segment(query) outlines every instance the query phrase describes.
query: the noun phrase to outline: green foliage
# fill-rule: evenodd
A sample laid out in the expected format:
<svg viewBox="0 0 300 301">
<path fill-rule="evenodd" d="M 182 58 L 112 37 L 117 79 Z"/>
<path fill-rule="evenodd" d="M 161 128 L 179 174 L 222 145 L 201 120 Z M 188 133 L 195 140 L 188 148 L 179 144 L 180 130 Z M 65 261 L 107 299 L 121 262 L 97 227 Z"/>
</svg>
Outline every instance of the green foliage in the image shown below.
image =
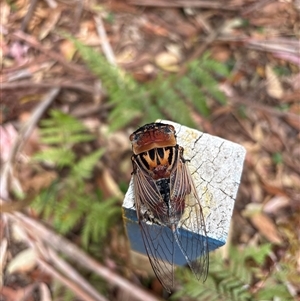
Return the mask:
<svg viewBox="0 0 300 301">
<path fill-rule="evenodd" d="M 85 219 L 85 224 L 83 228 L 82 235 L 82 242 L 87 249 L 90 240 L 96 242 L 99 237 L 105 237 L 107 230 L 107 226 L 114 217 L 120 213 L 120 209 L 114 206 L 117 200 L 114 199 L 110 199 L 103 202 L 95 202 L 91 204 L 89 213 Z"/>
<path fill-rule="evenodd" d="M 68 146 L 69 145 L 73 145 L 76 143 L 81 143 L 95 139 L 92 135 L 88 134 L 87 130 L 84 125 L 75 118 L 69 115 L 57 110 L 52 110 L 50 113 L 50 118 L 41 121 L 41 126 L 42 142 L 46 144 L 55 144 Z"/>
<path fill-rule="evenodd" d="M 226 263 L 216 254 L 211 255 L 209 273 L 207 280 L 203 283 L 199 283 L 192 273 L 187 269 L 179 269 L 178 274 L 179 278 L 183 284 L 183 288 L 172 296 L 172 300 L 179 300 L 183 296 L 188 297 L 192 300 L 213 301 L 211 300 L 222 301 L 274 300 L 277 296 L 277 299 L 286 301 L 292 299 L 284 284 L 286 277 L 279 277 L 278 273 L 274 271 L 267 275 L 257 275 L 255 267 L 249 265 L 249 259 L 261 266 L 265 262 L 266 258 L 271 252 L 271 244 L 265 244 L 258 248 L 251 247 L 244 250 L 239 250 L 233 247 L 230 251 L 230 259 Z"/>
<path fill-rule="evenodd" d="M 281 153 L 277 152 L 275 153 L 273 153 L 272 156 L 272 161 L 276 164 L 282 164 L 283 162 L 283 158 Z"/>
<path fill-rule="evenodd" d="M 52 287 L 53 296 L 53 300 L 60 300 L 63 295 L 63 301 L 71 301 L 76 300 L 76 297 L 72 290 L 68 288 L 60 282 L 58 281 L 54 278 L 53 280 Z"/>
<path fill-rule="evenodd" d="M 111 127 L 112 130 L 123 126 L 140 114 L 141 100 L 145 94 L 143 88 L 129 76 L 125 74 L 122 70 L 109 64 L 103 56 L 91 48 L 84 45 L 74 38 L 69 37 L 74 43 L 76 47 L 92 72 L 99 76 L 108 95 L 111 103 L 115 105 L 115 108 L 110 115 Z"/>
<path fill-rule="evenodd" d="M 259 248 L 251 246 L 245 249 L 244 251 L 244 255 L 245 259 L 250 258 L 254 260 L 257 264 L 261 266 L 265 261 L 266 257 L 271 253 L 272 245 L 273 244 L 267 243 L 264 244 L 259 247 Z"/>
<path fill-rule="evenodd" d="M 109 102 L 114 105 L 109 117 L 111 130 L 119 128 L 126 125 L 135 118 L 140 118 L 144 123 L 153 121 L 165 117 L 189 126 L 194 126 L 190 112 L 191 108 L 195 108 L 202 115 L 207 117 L 210 113 L 208 99 L 214 99 L 222 104 L 226 103 L 225 96 L 217 87 L 218 82 L 214 79 L 214 75 L 223 76 L 228 76 L 229 72 L 227 66 L 212 60 L 207 54 L 200 59 L 189 64 L 187 74 L 181 78 L 173 76 L 167 76 L 159 75 L 156 80 L 146 84 L 140 84 L 119 68 L 109 64 L 104 57 L 93 49 L 84 45 L 74 38 L 69 37 L 74 43 L 79 52 L 91 70 L 100 78 L 109 97 Z"/>
<path fill-rule="evenodd" d="M 48 148 L 37 154 L 34 159 L 41 162 L 49 162 L 60 169 L 64 169 L 64 175 L 58 179 L 47 189 L 40 193 L 33 204 L 37 211 L 40 212 L 45 219 L 51 219 L 54 226 L 60 233 L 65 234 L 81 223 L 83 224 L 82 234 L 83 232 L 82 241 L 86 247 L 89 241 L 96 242 L 105 236 L 111 224 L 120 211 L 119 206 L 116 206 L 117 199 L 112 200 L 102 201 L 95 192 L 87 190 L 86 180 L 90 178 L 97 162 L 104 153 L 104 149 L 100 149 L 82 158 L 78 158 L 74 150 L 74 146 L 78 143 L 82 143 L 94 139 L 80 122 L 71 116 L 58 111 L 52 111 L 49 119 L 41 121 L 41 131 L 42 141 L 46 144 Z"/>
</svg>

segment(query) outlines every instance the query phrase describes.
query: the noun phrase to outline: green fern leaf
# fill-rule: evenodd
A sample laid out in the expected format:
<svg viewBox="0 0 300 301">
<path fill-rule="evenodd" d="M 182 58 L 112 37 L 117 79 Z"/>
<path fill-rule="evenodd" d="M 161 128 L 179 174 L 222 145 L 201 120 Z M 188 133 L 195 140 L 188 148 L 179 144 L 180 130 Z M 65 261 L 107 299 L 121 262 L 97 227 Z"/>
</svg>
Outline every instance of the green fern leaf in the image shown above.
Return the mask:
<svg viewBox="0 0 300 301">
<path fill-rule="evenodd" d="M 52 110 L 50 113 L 50 118 L 41 121 L 41 130 L 40 128 L 41 138 L 42 142 L 46 144 L 57 144 L 72 145 L 79 142 L 84 142 L 92 140 L 93 136 L 87 133 L 86 127 L 79 121 L 75 118 L 69 115 L 64 113 L 57 110 Z"/>
<path fill-rule="evenodd" d="M 114 218 L 118 214 L 120 214 L 120 208 L 116 206 L 117 200 L 115 199 L 110 199 L 100 203 L 96 202 L 92 203 L 90 207 L 89 211 L 85 219 L 85 222 L 82 233 L 82 244 L 86 249 L 90 241 L 99 242 L 102 238 L 106 236 L 109 228 Z"/>
<path fill-rule="evenodd" d="M 76 178 L 90 178 L 93 170 L 97 162 L 101 157 L 104 153 L 105 151 L 104 149 L 100 149 L 86 156 L 74 165 L 73 166 L 71 172 Z"/>
<path fill-rule="evenodd" d="M 119 68 L 109 64 L 104 57 L 93 49 L 84 45 L 80 42 L 72 37 L 67 37 L 72 41 L 91 70 L 100 78 L 109 97 L 109 102 L 114 105 L 109 116 L 110 127 L 111 131 L 129 124 L 132 119 L 138 118 L 148 122 L 163 118 L 165 116 L 169 119 L 185 124 L 189 126 L 194 126 L 190 114 L 191 103 L 205 116 L 209 116 L 209 111 L 206 98 L 210 95 L 221 103 L 225 103 L 225 98 L 222 92 L 219 91 L 216 80 L 214 79 L 213 74 L 228 74 L 226 67 L 212 60 L 206 55 L 201 59 L 190 64 L 188 72 L 184 78 L 176 80 L 173 76 L 166 77 L 158 76 L 157 80 L 144 85 L 140 85 L 129 75 Z"/>
<path fill-rule="evenodd" d="M 280 283 L 274 281 L 274 279 L 270 278 L 264 283 L 264 287 L 259 290 L 255 296 L 256 296 L 256 300 L 268 300 L 272 301 L 275 297 L 276 298 L 280 300 L 289 301 L 295 300 L 294 299 L 290 294 L 287 289 L 286 286 Z"/>
<path fill-rule="evenodd" d="M 271 253 L 272 248 L 272 244 L 268 243 L 261 245 L 258 247 L 248 247 L 245 251 L 245 257 L 251 257 L 258 265 L 262 265 L 265 261 L 266 257 Z"/>
<path fill-rule="evenodd" d="M 191 103 L 193 103 L 200 113 L 205 116 L 208 116 L 210 112 L 208 106 L 207 107 L 207 102 L 204 95 L 200 89 L 196 84 L 192 82 L 190 78 L 186 77 L 184 77 L 176 84 L 176 88 L 183 94 L 185 98 L 190 100 Z"/>
<path fill-rule="evenodd" d="M 42 162 L 48 162 L 52 164 L 55 164 L 60 168 L 67 166 L 71 166 L 73 163 L 75 158 L 75 154 L 70 149 L 62 148 L 48 148 L 48 149 L 41 151 L 43 152 L 36 153 L 33 157 L 34 160 Z"/>
</svg>

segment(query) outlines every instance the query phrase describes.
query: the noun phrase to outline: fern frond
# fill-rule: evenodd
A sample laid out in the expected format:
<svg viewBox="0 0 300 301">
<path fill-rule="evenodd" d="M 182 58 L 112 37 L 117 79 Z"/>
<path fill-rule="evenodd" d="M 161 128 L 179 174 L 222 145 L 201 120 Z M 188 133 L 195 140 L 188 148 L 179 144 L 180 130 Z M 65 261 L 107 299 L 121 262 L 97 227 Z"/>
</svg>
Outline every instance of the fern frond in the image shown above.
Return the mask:
<svg viewBox="0 0 300 301">
<path fill-rule="evenodd" d="M 274 300 L 274 298 L 276 298 L 280 300 L 289 301 L 291 301 L 295 299 L 290 295 L 285 284 L 275 281 L 274 277 L 270 277 L 263 283 L 263 287 L 260 289 L 258 291 L 255 295 L 255 299 L 258 300 Z"/>
<path fill-rule="evenodd" d="M 226 104 L 226 98 L 224 94 L 219 90 L 218 86 L 218 82 L 214 79 L 213 74 L 218 73 L 228 77 L 229 74 L 228 69 L 223 65 L 219 63 L 208 58 L 208 54 L 205 54 L 200 61 L 195 61 L 190 64 L 190 77 L 195 84 L 201 85 L 202 89 L 222 104 Z"/>
<path fill-rule="evenodd" d="M 228 66 L 225 64 L 214 60 L 210 58 L 210 55 L 207 51 L 202 57 L 200 60 L 201 67 L 206 70 L 210 72 L 214 73 L 225 78 L 227 78 L 230 74 L 230 72 Z"/>
<path fill-rule="evenodd" d="M 49 218 L 52 212 L 53 214 L 53 209 L 50 208 L 54 208 L 56 200 L 57 200 L 57 189 L 59 181 L 59 179 L 55 179 L 48 188 L 41 191 L 36 197 L 32 205 L 39 215 L 42 211 L 45 218 Z"/>
<path fill-rule="evenodd" d="M 71 170 L 71 174 L 76 178 L 82 179 L 85 178 L 90 178 L 95 165 L 104 153 L 105 151 L 104 149 L 100 149 L 86 156 L 78 162 L 74 164 Z"/>
<path fill-rule="evenodd" d="M 72 230 L 80 221 L 82 218 L 82 211 L 77 209 L 74 209 L 70 210 L 70 207 L 66 208 L 66 206 L 62 212 L 57 211 L 55 215 L 54 214 L 53 224 L 56 229 L 62 234 L 65 234 Z"/>
<path fill-rule="evenodd" d="M 205 97 L 205 96 L 201 90 L 196 84 L 192 82 L 190 78 L 186 77 L 184 77 L 177 82 L 175 87 L 182 93 L 184 97 L 194 104 L 195 107 L 202 115 L 207 116 L 209 115 L 209 111 Z"/>
<path fill-rule="evenodd" d="M 284 268 L 280 272 L 276 271 L 266 276 L 262 274 L 260 281 L 257 275 L 253 276 L 253 268 L 248 265 L 248 259 L 255 257 L 260 262 L 268 253 L 270 249 L 269 243 L 262 246 L 262 251 L 252 248 L 247 248 L 241 252 L 236 248 L 231 248 L 230 253 L 230 260 L 226 265 L 217 255 L 211 256 L 209 274 L 205 283 L 199 283 L 195 279 L 190 271 L 185 271 L 178 275 L 183 284 L 181 291 L 176 293 L 173 299 L 177 300 L 181 296 L 188 296 L 195 300 L 220 300 L 233 301 L 274 300 L 274 296 L 282 300 L 293 300 L 286 287 L 288 277 L 288 273 L 284 274 Z M 254 279 L 261 284 L 261 287 L 256 287 L 254 291 L 251 287 Z"/>
<path fill-rule="evenodd" d="M 64 113 L 58 110 L 51 110 L 50 113 L 50 118 L 45 119 L 41 121 L 41 127 L 40 131 L 41 135 L 41 141 L 44 143 L 49 145 L 54 144 L 62 144 L 66 146 L 84 142 L 91 141 L 94 137 L 88 133 L 86 127 L 82 123 L 72 116 Z"/>
<path fill-rule="evenodd" d="M 118 200 L 114 199 L 110 199 L 103 202 L 95 202 L 91 204 L 89 212 L 85 219 L 85 223 L 83 227 L 82 234 L 82 242 L 86 249 L 90 241 L 96 242 L 101 240 L 106 234 L 115 216 L 121 212 L 119 206 L 116 206 Z"/>
<path fill-rule="evenodd" d="M 236 256 L 237 250 L 233 249 L 232 253 L 229 254 L 232 256 L 228 267 L 218 256 L 211 256 L 209 274 L 206 282 L 200 283 L 192 277 L 186 281 L 188 279 L 183 279 L 185 284 L 184 284 L 180 294 L 189 296 L 196 299 L 200 298 L 203 300 L 246 301 L 250 301 L 252 296 L 249 290 L 249 286 L 251 278 L 251 270 L 248 271 L 242 256 Z"/>
<path fill-rule="evenodd" d="M 53 293 L 53 297 L 52 295 L 53 300 L 59 300 L 63 298 L 64 301 L 72 301 L 76 300 L 76 296 L 71 289 L 70 289 L 61 282 L 55 278 L 54 277 L 53 282 L 51 288 Z"/>
<path fill-rule="evenodd" d="M 71 166 L 73 163 L 75 159 L 75 155 L 72 150 L 60 147 L 56 148 L 52 147 L 35 154 L 33 157 L 34 160 L 42 162 L 48 162 L 48 163 L 57 165 L 60 168 L 67 166 Z"/>
<path fill-rule="evenodd" d="M 266 244 L 261 245 L 258 247 L 249 247 L 246 249 L 245 250 L 244 254 L 245 258 L 250 257 L 259 265 L 261 265 L 265 262 L 266 258 L 271 252 L 272 248 L 272 244 L 268 243 L 264 243 Z"/>
<path fill-rule="evenodd" d="M 114 106 L 109 116 L 110 128 L 112 130 L 122 127 L 129 123 L 133 118 L 142 118 L 144 122 L 149 122 L 163 117 L 163 116 L 189 126 L 194 126 L 190 113 L 190 104 L 192 103 L 204 116 L 208 116 L 209 112 L 207 102 L 207 93 L 221 103 L 225 103 L 225 97 L 222 92 L 218 89 L 217 81 L 213 78 L 213 73 L 226 74 L 226 67 L 213 61 L 206 56 L 202 59 L 192 63 L 189 68 L 188 73 L 181 79 L 176 79 L 172 76 L 166 77 L 158 76 L 158 78 L 152 82 L 142 85 L 138 83 L 129 75 L 119 68 L 111 65 L 106 61 L 104 57 L 93 49 L 84 45 L 74 38 L 68 37 L 72 41 L 89 67 L 101 80 L 106 91 L 109 96 L 109 102 Z M 220 72 L 217 71 L 220 67 Z"/>
</svg>

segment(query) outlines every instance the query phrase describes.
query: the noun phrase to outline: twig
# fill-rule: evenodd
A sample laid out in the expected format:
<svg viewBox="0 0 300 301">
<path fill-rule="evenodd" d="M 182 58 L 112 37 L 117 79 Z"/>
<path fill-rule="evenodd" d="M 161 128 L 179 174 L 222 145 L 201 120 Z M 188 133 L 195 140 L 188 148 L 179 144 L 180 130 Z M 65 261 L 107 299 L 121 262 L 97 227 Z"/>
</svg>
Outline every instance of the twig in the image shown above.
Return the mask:
<svg viewBox="0 0 300 301">
<path fill-rule="evenodd" d="M 20 39 L 24 41 L 33 47 L 44 53 L 49 57 L 60 63 L 68 69 L 73 72 L 80 73 L 86 73 L 86 70 L 82 68 L 75 64 L 67 62 L 61 55 L 46 48 L 38 41 L 33 37 L 24 33 L 25 32 L 19 31 L 17 31 L 12 34 L 12 38 L 16 39 Z"/>
<path fill-rule="evenodd" d="M 289 281 L 288 282 L 288 278 L 285 279 L 287 280 L 283 280 L 283 282 L 288 290 L 292 297 L 296 297 L 297 295 L 297 290 L 293 284 Z M 274 262 L 274 266 L 276 270 L 276 271 L 281 272 L 282 270 L 281 265 L 279 265 L 278 261 L 274 253 L 272 251 L 269 255 L 273 261 Z"/>
<path fill-rule="evenodd" d="M 50 8 L 55 9 L 58 5 L 56 1 L 54 0 L 44 0 L 48 5 Z"/>
<path fill-rule="evenodd" d="M 248 99 L 244 97 L 238 96 L 231 96 L 230 98 L 233 103 L 236 104 L 243 104 L 248 106 L 265 112 L 273 115 L 274 116 L 283 117 L 287 117 L 292 119 L 299 120 L 299 115 L 288 112 L 279 111 L 276 109 L 272 108 L 268 106 L 253 102 L 251 99 Z"/>
<path fill-rule="evenodd" d="M 104 301 L 107 299 L 97 299 L 91 296 L 80 288 L 78 285 L 67 278 L 63 276 L 59 273 L 50 265 L 40 258 L 38 256 L 37 260 L 38 264 L 48 273 L 57 279 L 70 289 L 79 297 L 83 300 L 88 301 L 96 301 L 94 300 L 100 301 Z"/>
<path fill-rule="evenodd" d="M 25 32 L 29 22 L 33 14 L 38 1 L 39 0 L 31 0 L 30 3 L 29 7 L 25 16 L 23 20 L 22 21 L 20 30 Z"/>
<path fill-rule="evenodd" d="M 184 65 L 178 73 L 178 75 L 176 76 L 180 77 L 184 75 L 187 71 L 187 63 L 192 61 L 198 58 L 198 57 L 202 55 L 209 45 L 215 41 L 221 31 L 223 27 L 222 25 L 220 28 L 215 31 L 211 32 L 209 35 L 201 45 L 200 47 L 195 50 Z"/>
<path fill-rule="evenodd" d="M 283 52 L 292 54 L 299 55 L 300 49 L 299 41 L 295 39 L 282 38 L 272 39 L 268 39 L 260 40 L 243 36 L 231 36 L 225 35 L 227 36 L 219 36 L 216 40 L 216 42 L 239 42 L 244 44 L 247 48 L 274 53 L 275 52 Z"/>
<path fill-rule="evenodd" d="M 94 19 L 95 21 L 98 34 L 100 36 L 102 48 L 105 55 L 109 63 L 115 66 L 116 66 L 116 60 L 113 52 L 108 40 L 105 30 L 102 20 L 100 16 L 94 16 Z"/>
<path fill-rule="evenodd" d="M 15 160 L 16 155 L 21 149 L 25 143 L 28 139 L 34 128 L 42 115 L 58 94 L 61 90 L 58 88 L 52 88 L 48 94 L 46 94 L 41 102 L 36 108 L 32 114 L 30 120 L 24 125 L 15 141 L 14 142 L 10 152 L 8 158 L 3 167 L 1 174 L 0 188 L 1 194 L 6 194 L 8 190 L 8 179 L 12 172 L 12 165 Z"/>
<path fill-rule="evenodd" d="M 210 34 L 213 30 L 212 27 L 206 19 L 202 17 L 202 14 L 198 12 L 196 16 L 195 15 L 195 20 L 203 29 L 206 34 Z"/>
<path fill-rule="evenodd" d="M 37 237 L 49 246 L 53 248 L 58 251 L 62 252 L 66 255 L 71 259 L 80 264 L 85 268 L 90 270 L 94 272 L 100 276 L 113 285 L 115 285 L 128 292 L 131 296 L 144 301 L 158 301 L 158 299 L 146 292 L 142 289 L 134 285 L 100 264 L 95 260 L 91 258 L 81 250 L 75 245 L 71 243 L 66 239 L 58 235 L 41 224 L 34 220 L 16 211 L 13 215 L 11 214 L 7 215 L 12 219 L 22 223 L 22 227 L 26 229 L 31 233 L 34 233 L 35 237 Z"/>
<path fill-rule="evenodd" d="M 2 83 L 1 86 L 1 90 L 12 90 L 31 87 L 34 88 L 47 88 L 56 87 L 73 89 L 82 91 L 91 94 L 93 94 L 94 90 L 93 86 L 89 85 L 83 84 L 82 83 L 73 81 L 73 82 L 64 81 L 64 79 L 62 79 L 58 80 L 56 77 L 56 80 L 52 82 L 38 82 L 26 81 L 7 83 Z"/>
<path fill-rule="evenodd" d="M 142 1 L 134 0 L 127 0 L 127 3 L 132 5 L 143 6 L 167 7 L 197 7 L 214 9 L 231 10 L 237 10 L 240 8 L 236 5 L 235 5 L 228 3 L 225 5 L 222 3 L 218 1 L 213 1 L 183 0 L 168 1 L 158 0 L 146 0 Z"/>
<path fill-rule="evenodd" d="M 74 25 L 76 25 L 72 28 L 72 32 L 75 33 L 76 33 L 80 24 L 80 20 L 83 10 L 85 1 L 79 0 L 77 0 L 77 3 L 75 8 L 74 17 Z"/>
<path fill-rule="evenodd" d="M 258 11 L 262 9 L 263 7 L 272 2 L 274 2 L 274 0 L 263 0 L 259 1 L 255 1 L 254 4 L 251 5 L 245 9 L 241 11 L 241 14 L 244 16 L 253 12 L 254 11 Z"/>
<path fill-rule="evenodd" d="M 34 283 L 34 284 L 29 285 L 25 287 L 22 289 L 22 293 L 18 295 L 16 296 L 18 296 L 15 301 L 22 301 L 31 300 L 32 294 L 33 296 L 33 291 L 38 287 L 38 283 Z"/>
<path fill-rule="evenodd" d="M 7 255 L 7 250 L 8 242 L 6 238 L 3 238 L 1 237 L 0 252 L 0 266 L 2 267 L 0 271 L 0 287 L 2 287 L 4 283 L 3 284 L 4 274 L 4 269 L 6 261 Z"/>
<path fill-rule="evenodd" d="M 20 131 L 20 133 L 13 145 L 12 150 L 9 157 L 8 162 L 12 162 L 14 159 L 16 155 L 21 149 L 31 134 L 34 128 L 40 119 L 42 115 L 55 98 L 58 94 L 59 94 L 60 90 L 59 88 L 52 88 L 48 94 L 46 94 L 41 102 L 35 109 L 32 114 L 30 119 L 24 126 Z"/>
<path fill-rule="evenodd" d="M 81 275 L 71 266 L 65 261 L 60 258 L 57 254 L 56 252 L 49 248 L 48 251 L 49 256 L 50 254 L 51 262 L 56 266 L 70 279 L 78 286 L 84 289 L 90 296 L 94 298 L 95 301 L 108 301 L 105 297 L 101 296 Z"/>
<path fill-rule="evenodd" d="M 266 51 L 273 52 L 281 52 L 294 54 L 299 55 L 300 49 L 299 45 L 299 41 L 290 39 L 273 39 L 267 40 L 269 39 L 263 40 L 249 39 L 244 41 L 246 46 L 251 49 Z"/>
</svg>

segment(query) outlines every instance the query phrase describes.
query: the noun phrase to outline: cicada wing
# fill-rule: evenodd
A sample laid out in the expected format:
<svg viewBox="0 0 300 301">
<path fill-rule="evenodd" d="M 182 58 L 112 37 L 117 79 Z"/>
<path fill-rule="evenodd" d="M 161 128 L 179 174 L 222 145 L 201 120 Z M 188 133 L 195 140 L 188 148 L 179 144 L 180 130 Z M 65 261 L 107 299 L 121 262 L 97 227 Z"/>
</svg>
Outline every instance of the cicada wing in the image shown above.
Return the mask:
<svg viewBox="0 0 300 301">
<path fill-rule="evenodd" d="M 158 220 L 157 223 L 152 223 L 150 214 L 154 212 L 156 203 L 161 201 L 161 196 L 154 182 L 151 177 L 147 177 L 143 171 L 137 168 L 133 178 L 134 182 L 135 204 L 139 223 L 145 248 L 151 265 L 156 276 L 168 292 L 170 292 L 170 288 L 172 288 L 174 283 L 174 254 L 175 238 L 171 230 L 165 226 Z"/>
<path fill-rule="evenodd" d="M 166 212 L 167 208 L 165 204 L 157 186 L 152 177 L 147 174 L 141 169 L 139 167 L 135 162 L 136 166 L 135 173 L 133 179 L 134 185 L 134 189 L 135 203 L 136 207 L 139 206 L 140 211 L 144 213 L 146 210 L 149 213 L 153 213 L 153 215 L 157 217 Z M 159 213 L 156 211 L 159 209 Z"/>
<path fill-rule="evenodd" d="M 209 254 L 208 241 L 202 207 L 201 208 L 200 199 L 197 192 L 190 172 L 186 164 L 181 159 L 177 165 L 174 174 L 175 178 L 173 186 L 171 188 L 171 196 L 174 190 L 177 194 L 186 193 L 184 211 L 177 226 L 173 231 L 175 239 L 185 257 L 188 264 L 195 275 L 199 279 L 206 280 L 209 266 Z"/>
<path fill-rule="evenodd" d="M 150 263 L 155 274 L 165 289 L 169 292 L 174 285 L 174 254 L 175 238 L 171 230 L 167 227 L 154 224 L 150 224 L 144 221 L 141 221 L 140 224 L 141 231 L 144 243 Z"/>
</svg>

